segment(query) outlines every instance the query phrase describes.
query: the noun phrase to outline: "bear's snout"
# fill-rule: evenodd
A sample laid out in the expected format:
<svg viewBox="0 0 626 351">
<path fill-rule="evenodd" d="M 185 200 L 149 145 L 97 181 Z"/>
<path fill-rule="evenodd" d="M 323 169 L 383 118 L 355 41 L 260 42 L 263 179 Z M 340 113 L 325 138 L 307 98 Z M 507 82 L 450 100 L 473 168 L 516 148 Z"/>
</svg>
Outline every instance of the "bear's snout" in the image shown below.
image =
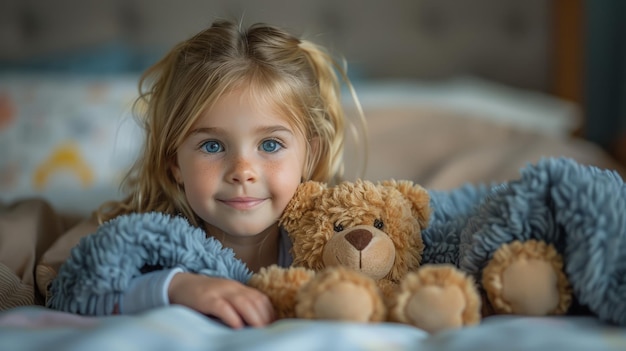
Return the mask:
<svg viewBox="0 0 626 351">
<path fill-rule="evenodd" d="M 367 247 L 371 241 L 373 236 L 371 232 L 365 229 L 358 229 L 353 231 L 352 231 L 345 235 L 345 239 L 355 248 L 360 251 Z"/>
</svg>

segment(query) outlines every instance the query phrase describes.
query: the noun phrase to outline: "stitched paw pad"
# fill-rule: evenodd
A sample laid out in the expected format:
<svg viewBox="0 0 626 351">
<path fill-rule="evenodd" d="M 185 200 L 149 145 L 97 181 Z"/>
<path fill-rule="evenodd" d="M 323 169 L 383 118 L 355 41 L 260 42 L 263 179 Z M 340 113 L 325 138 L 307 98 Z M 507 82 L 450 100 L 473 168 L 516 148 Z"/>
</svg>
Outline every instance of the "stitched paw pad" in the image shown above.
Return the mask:
<svg viewBox="0 0 626 351">
<path fill-rule="evenodd" d="M 483 284 L 493 311 L 501 314 L 538 315 L 560 314 L 565 313 L 571 304 L 571 289 L 562 269 L 563 265 L 561 257 L 552 246 L 540 241 L 530 240 L 525 242 L 517 241 L 499 248 L 483 271 Z"/>
<path fill-rule="evenodd" d="M 433 333 L 443 330 L 457 328 L 478 323 L 480 319 L 480 300 L 472 279 L 451 266 L 438 265 L 436 266 L 425 266 L 416 272 L 410 273 L 401 284 L 397 294 L 395 305 L 391 309 L 391 319 L 413 325 L 428 332 Z"/>
</svg>

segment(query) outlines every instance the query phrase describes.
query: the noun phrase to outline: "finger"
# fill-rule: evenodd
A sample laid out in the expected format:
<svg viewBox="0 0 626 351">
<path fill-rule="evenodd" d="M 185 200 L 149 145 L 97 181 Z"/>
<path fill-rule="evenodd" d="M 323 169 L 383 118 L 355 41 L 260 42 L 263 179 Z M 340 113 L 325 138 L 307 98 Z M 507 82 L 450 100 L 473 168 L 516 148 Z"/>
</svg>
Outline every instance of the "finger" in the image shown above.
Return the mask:
<svg viewBox="0 0 626 351">
<path fill-rule="evenodd" d="M 269 297 L 264 293 L 256 289 L 251 288 L 254 292 L 255 299 L 255 303 L 262 316 L 263 320 L 267 323 L 273 322 L 275 319 L 275 311 L 274 306 Z"/>
<path fill-rule="evenodd" d="M 275 316 L 275 310 L 273 305 L 271 301 L 267 295 L 263 294 L 262 293 L 262 297 L 259 302 L 260 304 L 260 308 L 263 314 L 264 319 L 266 323 L 266 324 L 275 321 L 276 317 Z"/>
<path fill-rule="evenodd" d="M 237 306 L 237 307 L 240 314 L 245 323 L 250 326 L 255 327 L 261 327 L 267 325 L 268 323 L 262 315 L 262 312 L 253 308 L 247 308 L 242 305 Z"/>
<path fill-rule="evenodd" d="M 212 304 L 214 306 L 209 306 L 210 314 L 220 319 L 224 323 L 230 327 L 236 329 L 242 328 L 244 325 L 244 321 L 240 315 L 232 305 L 226 300 L 221 299 Z"/>
<path fill-rule="evenodd" d="M 268 298 L 263 294 L 253 294 L 253 295 L 241 300 L 236 303 L 233 303 L 233 306 L 236 306 L 237 311 L 248 325 L 255 327 L 261 327 L 271 323 L 274 319 L 274 309 Z"/>
</svg>

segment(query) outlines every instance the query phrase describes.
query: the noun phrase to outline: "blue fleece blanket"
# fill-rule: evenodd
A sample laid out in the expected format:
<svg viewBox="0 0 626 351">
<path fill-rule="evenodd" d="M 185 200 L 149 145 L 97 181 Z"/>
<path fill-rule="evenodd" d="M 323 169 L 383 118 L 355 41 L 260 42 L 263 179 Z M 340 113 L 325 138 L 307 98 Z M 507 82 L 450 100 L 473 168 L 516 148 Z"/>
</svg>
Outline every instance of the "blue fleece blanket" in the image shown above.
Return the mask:
<svg viewBox="0 0 626 351">
<path fill-rule="evenodd" d="M 564 258 L 565 272 L 573 288 L 574 296 L 578 303 L 589 309 L 604 321 L 626 325 L 626 186 L 617 172 L 579 164 L 568 158 L 546 158 L 537 163 L 523 168 L 519 179 L 492 186 L 478 186 L 470 185 L 448 192 L 430 191 L 433 213 L 430 226 L 423 232 L 425 243 L 424 261 L 434 263 L 451 263 L 471 274 L 480 282 L 481 271 L 493 254 L 501 245 L 515 240 L 524 241 L 531 239 L 541 240 L 554 245 Z"/>
<path fill-rule="evenodd" d="M 78 245 L 71 250 L 70 257 L 61 267 L 49 290 L 48 307 L 63 311 L 89 315 L 107 315 L 113 313 L 115 305 L 119 300 L 120 295 L 127 289 L 131 280 L 148 270 L 180 267 L 187 271 L 217 277 L 234 279 L 246 283 L 251 274 L 244 263 L 236 259 L 232 250 L 223 248 L 217 240 L 206 237 L 205 232 L 199 228 L 191 226 L 185 218 L 152 212 L 141 214 L 136 213 L 117 217 L 105 223 L 93 234 L 82 238 Z"/>
</svg>

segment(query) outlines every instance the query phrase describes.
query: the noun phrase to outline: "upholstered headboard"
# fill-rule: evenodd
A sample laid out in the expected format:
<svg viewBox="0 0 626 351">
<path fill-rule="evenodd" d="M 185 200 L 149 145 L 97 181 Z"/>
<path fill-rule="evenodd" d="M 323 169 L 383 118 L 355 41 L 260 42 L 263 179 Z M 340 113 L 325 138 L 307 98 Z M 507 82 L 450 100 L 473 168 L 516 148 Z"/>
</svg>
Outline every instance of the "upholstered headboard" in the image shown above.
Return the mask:
<svg viewBox="0 0 626 351">
<path fill-rule="evenodd" d="M 93 1 L 71 0 L 40 1 L 1 0 L 0 6 L 0 65 L 6 67 L 62 68 L 63 59 L 73 58 L 72 70 L 80 69 L 81 62 L 87 69 L 112 71 L 140 69 L 177 41 L 184 39 L 217 18 L 235 18 L 247 23 L 262 21 L 279 25 L 326 45 L 347 58 L 353 76 L 367 78 L 435 78 L 470 74 L 524 88 L 546 91 L 550 88 L 551 0 L 484 0 L 466 1 L 444 0 L 329 0 L 319 1 L 297 0 L 111 0 Z"/>
</svg>

